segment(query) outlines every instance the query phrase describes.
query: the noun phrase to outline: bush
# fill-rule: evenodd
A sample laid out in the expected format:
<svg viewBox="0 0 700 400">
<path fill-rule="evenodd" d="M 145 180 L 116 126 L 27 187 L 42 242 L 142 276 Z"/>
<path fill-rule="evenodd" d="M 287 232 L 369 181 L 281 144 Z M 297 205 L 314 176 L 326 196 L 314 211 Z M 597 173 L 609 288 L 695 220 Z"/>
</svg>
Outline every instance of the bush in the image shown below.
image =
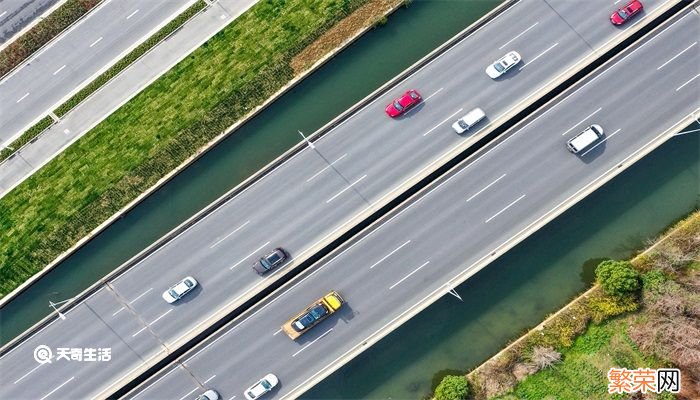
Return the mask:
<svg viewBox="0 0 700 400">
<path fill-rule="evenodd" d="M 435 398 L 438 400 L 463 400 L 469 395 L 469 387 L 466 378 L 462 376 L 449 375 L 444 377 L 439 385 L 435 388 Z"/>
<path fill-rule="evenodd" d="M 654 269 L 642 275 L 642 286 L 644 292 L 652 292 L 657 293 L 660 291 L 661 287 L 668 279 L 662 271 L 658 269 Z"/>
<path fill-rule="evenodd" d="M 601 293 L 597 293 L 588 298 L 587 301 L 588 309 L 590 310 L 591 318 L 595 323 L 600 323 L 612 317 L 628 312 L 638 310 L 639 304 L 636 297 L 626 297 L 612 296 Z"/>
<path fill-rule="evenodd" d="M 640 279 L 638 271 L 634 269 L 630 262 L 626 261 L 620 261 L 608 260 L 600 263 L 595 271 L 597 281 L 606 293 L 613 296 L 624 296 L 636 292 L 640 287 Z"/>
</svg>

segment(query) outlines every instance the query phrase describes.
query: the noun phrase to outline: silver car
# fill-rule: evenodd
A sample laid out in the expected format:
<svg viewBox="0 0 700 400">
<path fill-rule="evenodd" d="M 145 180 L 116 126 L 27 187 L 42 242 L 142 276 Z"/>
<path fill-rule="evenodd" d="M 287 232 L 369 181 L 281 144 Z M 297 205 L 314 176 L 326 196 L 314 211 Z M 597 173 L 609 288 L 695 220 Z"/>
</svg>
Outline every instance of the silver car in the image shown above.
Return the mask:
<svg viewBox="0 0 700 400">
<path fill-rule="evenodd" d="M 504 56 L 487 67 L 485 71 L 490 78 L 496 79 L 504 74 L 509 70 L 516 65 L 521 61 L 521 57 L 519 53 L 515 51 L 511 51 Z"/>
<path fill-rule="evenodd" d="M 172 286 L 163 293 L 162 296 L 165 301 L 169 303 L 174 303 L 180 299 L 196 287 L 198 283 L 193 277 L 189 276 Z"/>
</svg>

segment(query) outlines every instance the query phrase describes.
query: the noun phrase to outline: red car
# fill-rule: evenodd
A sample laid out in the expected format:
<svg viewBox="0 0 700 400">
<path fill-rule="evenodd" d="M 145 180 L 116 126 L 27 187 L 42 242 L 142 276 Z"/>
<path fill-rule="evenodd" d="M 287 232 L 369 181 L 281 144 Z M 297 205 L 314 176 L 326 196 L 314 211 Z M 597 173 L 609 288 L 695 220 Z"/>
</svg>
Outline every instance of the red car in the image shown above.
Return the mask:
<svg viewBox="0 0 700 400">
<path fill-rule="evenodd" d="M 637 0 L 634 0 L 629 3 L 623 7 L 614 12 L 610 17 L 612 24 L 617 25 L 622 25 L 632 17 L 637 14 L 643 10 L 643 6 L 641 2 Z"/>
<path fill-rule="evenodd" d="M 408 90 L 399 98 L 395 100 L 387 106 L 385 110 L 388 115 L 393 118 L 399 116 L 403 114 L 413 107 L 421 102 L 422 98 L 420 94 L 415 90 Z"/>
</svg>

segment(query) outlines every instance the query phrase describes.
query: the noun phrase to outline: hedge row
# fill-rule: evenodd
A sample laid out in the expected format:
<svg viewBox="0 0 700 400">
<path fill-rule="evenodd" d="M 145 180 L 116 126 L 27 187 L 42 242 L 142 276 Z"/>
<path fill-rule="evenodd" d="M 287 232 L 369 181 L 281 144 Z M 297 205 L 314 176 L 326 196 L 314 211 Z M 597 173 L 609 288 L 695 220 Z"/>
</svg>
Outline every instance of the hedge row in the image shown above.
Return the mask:
<svg viewBox="0 0 700 400">
<path fill-rule="evenodd" d="M 67 28 L 82 16 L 95 7 L 102 0 L 69 0 L 53 12 L 23 35 L 18 38 L 4 49 L 0 53 L 0 77 L 5 75 L 18 65 L 28 58 L 35 52 Z"/>
<path fill-rule="evenodd" d="M 104 121 L 94 128 L 59 156 L 0 200 L 0 232 L 4 233 L 0 246 L 0 297 L 5 295 L 34 274 L 197 151 L 209 141 L 263 102 L 292 79 L 291 58 L 320 36 L 324 32 L 359 6 L 373 0 L 289 0 L 285 2 L 262 0 Z"/>
<path fill-rule="evenodd" d="M 26 131 L 18 138 L 14 141 L 7 147 L 2 149 L 0 152 L 0 162 L 5 160 L 13 153 L 21 147 L 32 140 L 53 124 L 52 117 L 46 116 Z"/>
<path fill-rule="evenodd" d="M 106 71 L 57 108 L 54 112 L 57 116 L 62 117 L 81 102 L 130 65 L 166 37 L 181 27 L 186 21 L 206 7 L 207 4 L 202 0 L 199 0 L 154 34 Z"/>
</svg>

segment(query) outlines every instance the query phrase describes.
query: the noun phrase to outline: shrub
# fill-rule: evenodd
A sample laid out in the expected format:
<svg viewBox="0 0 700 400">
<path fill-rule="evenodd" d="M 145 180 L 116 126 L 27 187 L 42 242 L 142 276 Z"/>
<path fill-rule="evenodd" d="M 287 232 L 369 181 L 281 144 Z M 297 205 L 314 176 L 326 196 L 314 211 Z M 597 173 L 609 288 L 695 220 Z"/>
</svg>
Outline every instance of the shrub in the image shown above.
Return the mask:
<svg viewBox="0 0 700 400">
<path fill-rule="evenodd" d="M 640 286 L 640 281 L 639 274 L 628 261 L 621 261 L 607 260 L 600 263 L 595 271 L 596 279 L 606 293 L 615 296 L 624 296 L 636 292 Z"/>
<path fill-rule="evenodd" d="M 667 277 L 661 270 L 657 269 L 653 269 L 642 275 L 642 285 L 644 293 L 651 292 L 658 293 L 660 290 L 662 285 L 667 281 Z"/>
<path fill-rule="evenodd" d="M 435 398 L 438 400 L 463 400 L 469 395 L 469 387 L 466 378 L 462 376 L 449 375 L 444 377 L 439 385 L 435 388 Z"/>
<path fill-rule="evenodd" d="M 599 323 L 612 317 L 628 312 L 634 311 L 640 306 L 636 298 L 637 297 L 628 297 L 610 296 L 603 293 L 597 293 L 587 298 L 587 304 L 591 314 L 591 318 L 595 323 Z"/>
</svg>

